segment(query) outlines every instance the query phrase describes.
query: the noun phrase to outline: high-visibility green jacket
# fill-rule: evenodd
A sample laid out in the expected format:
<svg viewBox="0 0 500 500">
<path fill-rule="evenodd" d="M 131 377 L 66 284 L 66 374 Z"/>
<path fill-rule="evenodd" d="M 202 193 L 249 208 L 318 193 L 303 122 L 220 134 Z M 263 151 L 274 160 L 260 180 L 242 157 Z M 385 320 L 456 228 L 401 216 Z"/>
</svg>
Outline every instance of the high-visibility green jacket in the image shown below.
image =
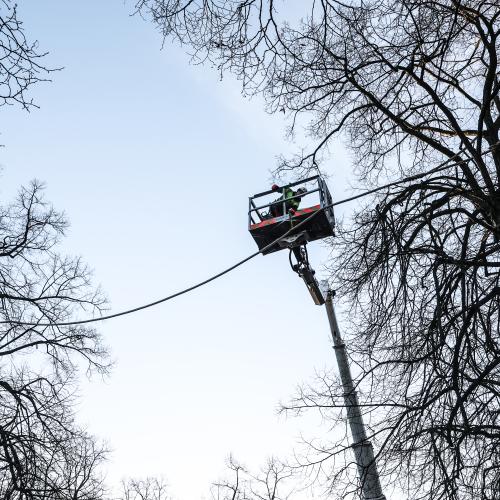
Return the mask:
<svg viewBox="0 0 500 500">
<path fill-rule="evenodd" d="M 300 198 L 290 199 L 288 198 L 291 198 L 296 195 L 295 191 L 288 187 L 282 189 L 283 197 L 285 200 L 289 200 L 286 203 L 287 209 L 292 208 L 295 210 L 297 210 L 300 204 Z"/>
</svg>

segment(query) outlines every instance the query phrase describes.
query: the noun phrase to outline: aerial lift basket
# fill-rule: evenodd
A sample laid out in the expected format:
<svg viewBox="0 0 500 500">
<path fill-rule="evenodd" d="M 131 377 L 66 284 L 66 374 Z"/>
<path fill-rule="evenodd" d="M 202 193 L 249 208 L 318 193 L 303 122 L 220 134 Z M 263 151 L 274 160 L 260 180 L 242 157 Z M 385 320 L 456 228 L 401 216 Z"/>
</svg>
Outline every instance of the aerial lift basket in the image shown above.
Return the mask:
<svg viewBox="0 0 500 500">
<path fill-rule="evenodd" d="M 307 190 L 295 198 L 300 197 L 300 207 L 292 213 L 286 209 L 286 200 L 276 200 L 263 204 L 264 198 L 276 193 L 270 190 L 257 194 L 249 198 L 248 224 L 250 233 L 261 250 L 290 231 L 285 241 L 277 242 L 262 252 L 265 255 L 286 248 L 294 247 L 294 239 L 299 244 L 304 244 L 316 240 L 334 236 L 335 221 L 331 195 L 325 182 L 321 176 L 318 175 L 283 186 L 283 188 L 291 188 L 295 191 L 301 187 Z M 278 205 L 282 215 L 275 217 L 269 216 L 272 205 Z M 317 213 L 295 230 L 295 226 Z"/>
</svg>

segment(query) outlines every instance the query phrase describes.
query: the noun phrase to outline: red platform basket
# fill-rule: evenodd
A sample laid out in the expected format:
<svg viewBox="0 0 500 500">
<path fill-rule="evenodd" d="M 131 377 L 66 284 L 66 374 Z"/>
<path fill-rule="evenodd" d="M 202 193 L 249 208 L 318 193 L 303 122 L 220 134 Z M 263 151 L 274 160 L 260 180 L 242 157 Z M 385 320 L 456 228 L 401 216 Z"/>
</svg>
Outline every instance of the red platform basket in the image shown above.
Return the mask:
<svg viewBox="0 0 500 500">
<path fill-rule="evenodd" d="M 294 197 L 300 199 L 299 209 L 292 213 L 286 213 L 286 200 L 280 199 L 271 201 L 265 204 L 259 204 L 271 195 L 276 196 L 276 192 L 269 190 L 255 195 L 249 198 L 249 230 L 257 245 L 260 250 L 266 248 L 262 253 L 267 254 L 280 250 L 284 247 L 277 242 L 268 248 L 266 247 L 290 231 L 288 237 L 302 232 L 307 242 L 334 236 L 334 230 L 335 222 L 331 196 L 324 180 L 319 175 L 310 178 L 283 186 L 283 188 L 303 187 L 306 191 Z M 273 205 L 278 205 L 283 215 L 273 218 L 268 215 Z M 298 225 L 303 222 L 300 226 L 294 229 Z"/>
</svg>

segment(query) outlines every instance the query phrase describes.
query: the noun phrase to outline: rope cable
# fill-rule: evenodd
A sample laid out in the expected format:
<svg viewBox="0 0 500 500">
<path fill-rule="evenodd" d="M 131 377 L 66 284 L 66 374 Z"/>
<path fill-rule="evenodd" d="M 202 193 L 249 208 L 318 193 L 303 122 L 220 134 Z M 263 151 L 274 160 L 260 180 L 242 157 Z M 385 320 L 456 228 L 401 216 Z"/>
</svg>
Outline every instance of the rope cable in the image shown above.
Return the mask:
<svg viewBox="0 0 500 500">
<path fill-rule="evenodd" d="M 100 317 L 64 322 L 27 322 L 14 320 L 4 321 L 0 321 L 0 324 L 10 324 L 18 326 L 29 326 L 48 327 L 69 326 L 93 323 L 115 318 L 126 315 L 132 314 L 145 309 L 150 308 L 188 293 L 209 283 L 225 275 L 249 261 L 273 246 L 286 237 L 292 232 L 311 220 L 321 212 L 327 209 L 353 201 L 385 189 L 404 183 L 419 179 L 442 170 L 472 161 L 472 159 L 467 159 L 457 162 L 452 165 L 447 164 L 460 154 L 458 153 L 439 165 L 428 171 L 403 178 L 363 192 L 358 194 L 332 203 L 321 208 L 299 223 L 291 228 L 283 235 L 273 241 L 261 249 L 253 253 L 220 272 L 204 280 L 182 290 L 152 302 L 137 307 Z M 483 155 L 495 149 L 499 142 L 491 148 L 483 153 Z"/>
</svg>

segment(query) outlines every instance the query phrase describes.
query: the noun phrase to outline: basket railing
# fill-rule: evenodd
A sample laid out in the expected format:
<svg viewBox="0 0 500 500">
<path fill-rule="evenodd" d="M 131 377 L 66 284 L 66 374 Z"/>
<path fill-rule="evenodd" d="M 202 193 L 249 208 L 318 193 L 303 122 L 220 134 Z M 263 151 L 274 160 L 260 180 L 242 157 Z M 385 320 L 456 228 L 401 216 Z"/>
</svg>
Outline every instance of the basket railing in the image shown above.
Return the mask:
<svg viewBox="0 0 500 500">
<path fill-rule="evenodd" d="M 284 216 L 287 213 L 286 206 L 292 200 L 299 198 L 302 200 L 307 196 L 317 192 L 319 192 L 320 206 L 324 206 L 325 196 L 324 190 L 326 187 L 322 181 L 321 177 L 317 175 L 312 177 L 291 183 L 281 187 L 282 190 L 303 184 L 310 183 L 316 180 L 317 187 L 313 189 L 309 189 L 302 193 L 286 198 L 283 195 L 282 199 L 275 200 L 265 204 L 257 206 L 254 201 L 256 198 L 260 198 L 277 192 L 271 189 L 257 194 L 249 198 L 249 212 L 248 210 L 249 227 L 256 222 L 252 215 L 256 214 L 261 221 L 266 220 L 262 216 L 259 211 L 267 208 L 270 212 L 272 206 L 283 204 L 282 209 Z"/>
</svg>

